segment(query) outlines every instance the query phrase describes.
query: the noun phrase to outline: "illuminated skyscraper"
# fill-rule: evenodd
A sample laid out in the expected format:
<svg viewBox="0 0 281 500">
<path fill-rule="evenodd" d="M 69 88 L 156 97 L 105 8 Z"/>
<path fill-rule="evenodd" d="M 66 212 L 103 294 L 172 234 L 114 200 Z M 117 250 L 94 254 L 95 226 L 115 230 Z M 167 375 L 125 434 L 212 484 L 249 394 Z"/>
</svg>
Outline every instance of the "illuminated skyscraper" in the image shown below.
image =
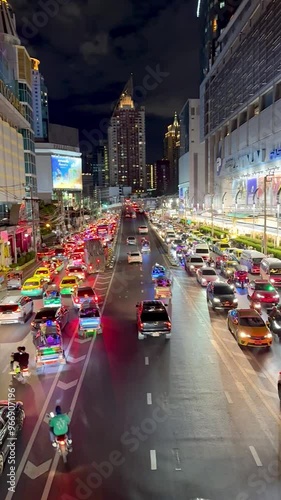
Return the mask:
<svg viewBox="0 0 281 500">
<path fill-rule="evenodd" d="M 164 140 L 164 159 L 168 160 L 170 165 L 169 182 L 169 189 L 170 193 L 174 193 L 178 192 L 178 176 L 179 178 L 178 170 L 178 166 L 180 143 L 180 125 L 178 121 L 177 113 L 175 112 L 173 124 L 169 125 Z"/>
<path fill-rule="evenodd" d="M 145 111 L 144 107 L 136 108 L 133 98 L 133 82 L 131 76 L 124 89 L 115 108 L 111 118 L 110 126 L 108 130 L 109 164 L 110 186 L 131 187 L 133 192 L 143 192 L 146 187 L 146 153 L 145 130 Z"/>
<path fill-rule="evenodd" d="M 37 59 L 31 58 L 32 68 L 32 89 L 33 109 L 34 129 L 35 137 L 38 138 L 47 140 L 48 136 L 48 124 L 49 120 L 48 107 L 48 93 L 47 88 L 45 84 L 44 78 L 39 70 L 40 61 Z"/>
</svg>

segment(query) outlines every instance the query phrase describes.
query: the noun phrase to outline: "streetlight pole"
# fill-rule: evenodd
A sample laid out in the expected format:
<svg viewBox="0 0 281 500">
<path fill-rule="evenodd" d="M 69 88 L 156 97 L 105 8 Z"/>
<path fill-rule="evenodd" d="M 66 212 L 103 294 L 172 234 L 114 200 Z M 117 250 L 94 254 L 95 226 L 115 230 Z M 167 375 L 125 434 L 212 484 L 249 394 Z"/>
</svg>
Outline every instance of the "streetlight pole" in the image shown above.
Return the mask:
<svg viewBox="0 0 281 500">
<path fill-rule="evenodd" d="M 259 188 L 256 188 L 256 189 L 253 195 L 253 235 L 252 235 L 254 239 L 255 229 L 255 212 L 256 204 L 255 202 L 257 193 L 258 193 Z"/>
<path fill-rule="evenodd" d="M 278 248 L 279 244 L 279 225 L 280 207 L 280 198 L 281 186 L 280 186 L 277 193 L 277 224 L 276 241 L 276 245 Z"/>
<path fill-rule="evenodd" d="M 263 238 L 263 252 L 266 256 L 267 252 L 267 198 L 266 185 L 269 177 L 271 181 L 271 179 L 274 174 L 274 172 L 271 174 L 267 174 L 264 178 L 264 219 Z"/>
<path fill-rule="evenodd" d="M 213 202 L 214 198 L 214 194 L 212 194 L 211 197 L 211 219 L 212 235 L 212 239 L 214 236 L 214 204 Z"/>
<path fill-rule="evenodd" d="M 227 192 L 225 192 L 222 197 L 221 204 L 222 202 L 222 209 L 223 225 L 223 231 L 225 227 L 224 220 L 224 210 L 225 206 L 224 202 Z"/>
</svg>

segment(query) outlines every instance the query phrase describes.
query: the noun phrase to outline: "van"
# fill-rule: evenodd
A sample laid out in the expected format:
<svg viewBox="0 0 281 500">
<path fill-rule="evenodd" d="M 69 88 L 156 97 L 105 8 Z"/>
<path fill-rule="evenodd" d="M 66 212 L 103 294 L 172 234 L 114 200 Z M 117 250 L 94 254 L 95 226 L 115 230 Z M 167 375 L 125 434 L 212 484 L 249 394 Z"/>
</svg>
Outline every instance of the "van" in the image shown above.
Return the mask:
<svg viewBox="0 0 281 500">
<path fill-rule="evenodd" d="M 273 285 L 275 287 L 281 287 L 281 260 L 277 258 L 265 258 L 261 261 L 260 268 L 260 272 L 262 279 L 270 281 Z"/>
<path fill-rule="evenodd" d="M 262 253 L 254 250 L 244 250 L 241 255 L 240 262 L 241 265 L 245 265 L 248 269 L 249 272 L 253 274 L 259 274 L 260 272 L 260 265 L 262 260 L 267 257 Z"/>
<path fill-rule="evenodd" d="M 193 254 L 197 256 L 201 256 L 204 260 L 208 260 L 210 257 L 210 253 L 209 246 L 206 244 L 204 243 L 200 244 L 202 243 L 194 245 L 193 250 Z"/>
</svg>

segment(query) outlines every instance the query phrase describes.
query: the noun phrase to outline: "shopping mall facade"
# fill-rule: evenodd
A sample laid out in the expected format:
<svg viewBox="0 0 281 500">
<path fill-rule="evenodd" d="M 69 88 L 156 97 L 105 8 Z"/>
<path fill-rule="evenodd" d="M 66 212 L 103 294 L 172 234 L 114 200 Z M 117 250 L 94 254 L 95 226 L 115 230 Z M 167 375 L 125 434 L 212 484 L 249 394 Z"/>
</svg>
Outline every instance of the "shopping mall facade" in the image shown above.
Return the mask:
<svg viewBox="0 0 281 500">
<path fill-rule="evenodd" d="M 266 185 L 266 204 L 268 209 L 275 211 L 278 193 L 281 185 L 281 37 L 280 33 L 281 15 L 280 3 L 274 0 L 244 0 L 219 38 L 220 51 L 200 87 L 200 105 L 201 109 L 200 124 L 201 139 L 205 142 L 205 165 L 200 166 L 207 174 L 207 192 L 205 196 L 205 206 L 212 206 L 217 209 L 234 210 L 246 210 L 264 207 L 264 186 Z M 265 176 L 268 176 L 265 184 Z"/>
</svg>

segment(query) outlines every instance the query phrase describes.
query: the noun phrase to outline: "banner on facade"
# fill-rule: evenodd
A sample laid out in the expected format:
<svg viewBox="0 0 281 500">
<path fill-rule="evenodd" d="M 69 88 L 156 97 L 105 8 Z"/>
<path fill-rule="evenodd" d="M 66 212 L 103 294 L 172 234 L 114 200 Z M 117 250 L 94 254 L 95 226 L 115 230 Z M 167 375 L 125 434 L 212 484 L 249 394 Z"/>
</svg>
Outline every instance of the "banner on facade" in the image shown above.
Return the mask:
<svg viewBox="0 0 281 500">
<path fill-rule="evenodd" d="M 254 196 L 257 189 L 258 182 L 257 184 L 257 178 L 252 178 L 254 179 L 248 179 L 247 182 L 247 205 L 253 205 L 254 201 Z"/>
</svg>

